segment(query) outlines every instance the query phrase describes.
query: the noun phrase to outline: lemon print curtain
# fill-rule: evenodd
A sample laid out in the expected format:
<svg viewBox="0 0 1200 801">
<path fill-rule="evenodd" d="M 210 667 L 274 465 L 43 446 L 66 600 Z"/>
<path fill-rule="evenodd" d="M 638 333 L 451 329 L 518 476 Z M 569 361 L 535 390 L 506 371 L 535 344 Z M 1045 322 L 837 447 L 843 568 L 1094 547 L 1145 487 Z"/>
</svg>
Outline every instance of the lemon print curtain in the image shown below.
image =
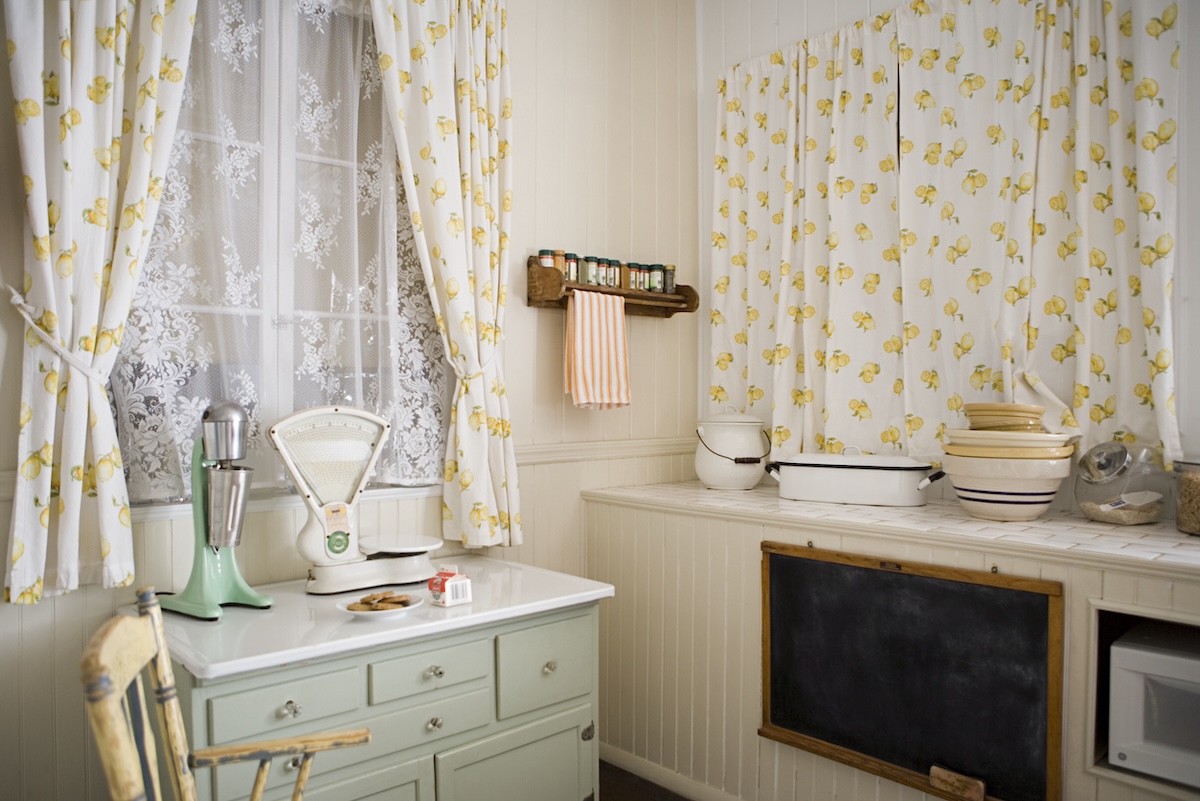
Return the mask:
<svg viewBox="0 0 1200 801">
<path fill-rule="evenodd" d="M 457 379 L 446 453 L 443 492 L 443 535 L 468 547 L 520 544 L 522 540 L 517 475 L 500 353 L 507 289 L 508 233 L 511 209 L 511 100 L 504 3 L 494 0 L 372 0 L 372 12 L 387 105 L 390 111 L 418 250 L 437 322 Z"/>
<path fill-rule="evenodd" d="M 714 411 L 730 401 L 769 421 L 774 451 L 840 450 L 845 444 L 879 447 L 881 433 L 894 432 L 905 424 L 905 398 L 892 390 L 903 377 L 894 341 L 904 331 L 896 244 L 899 234 L 895 210 L 897 187 L 896 94 L 895 23 L 888 14 L 795 45 L 730 70 L 721 84 L 713 243 L 714 294 L 710 316 L 714 362 L 709 396 Z"/>
<path fill-rule="evenodd" d="M 1005 1 L 998 4 L 945 3 L 925 11 L 919 4 L 899 14 L 901 106 L 900 225 L 917 243 L 902 254 L 906 315 L 925 329 L 909 346 L 905 382 L 926 418 L 960 426 L 961 403 L 1004 398 L 1047 406 L 1046 427 L 1082 435 L 1081 448 L 1116 438 L 1160 446 L 1169 461 L 1181 455 L 1175 400 L 1170 293 L 1175 266 L 1174 240 L 1178 214 L 1175 180 L 1179 42 L 1175 2 L 1132 0 L 1033 5 Z M 913 450 L 934 455 L 941 424 L 914 432 Z"/>
<path fill-rule="evenodd" d="M 937 460 L 945 428 L 963 425 L 962 403 L 1003 399 L 1045 404 L 1047 427 L 1082 435 L 1082 447 L 1118 437 L 1161 445 L 1168 460 L 1181 453 L 1175 413 L 1170 302 L 1174 255 L 1178 35 L 1173 2 L 1035 5 L 1009 0 L 983 4 L 918 2 L 796 47 L 798 99 L 760 90 L 754 64 L 733 68 L 723 83 L 724 122 L 729 139 L 720 141 L 714 233 L 713 404 L 723 395 L 765 408 L 777 449 L 839 451 L 846 445 Z M 743 139 L 755 137 L 754 121 L 794 114 L 807 136 L 796 145 L 791 203 L 798 220 L 780 232 L 770 227 L 790 213 L 768 193 L 769 205 L 748 204 L 786 164 L 763 169 L 762 149 L 741 148 L 729 117 L 739 105 L 758 103 Z M 810 122 L 813 112 L 829 119 L 832 136 L 828 151 Z M 742 201 L 752 241 L 724 214 Z M 777 70 L 794 57 L 785 52 L 775 58 Z"/>
<path fill-rule="evenodd" d="M 128 585 L 134 574 L 132 531 L 121 457 L 105 385 L 119 349 L 132 297 L 162 191 L 190 49 L 195 1 L 34 3 L 6 0 L 5 13 L 25 202 L 24 287 L 12 288 L 14 307 L 26 318 L 20 410 L 19 457 L 5 575 L 5 598 L 28 604 L 99 580 L 108 588 Z"/>
</svg>

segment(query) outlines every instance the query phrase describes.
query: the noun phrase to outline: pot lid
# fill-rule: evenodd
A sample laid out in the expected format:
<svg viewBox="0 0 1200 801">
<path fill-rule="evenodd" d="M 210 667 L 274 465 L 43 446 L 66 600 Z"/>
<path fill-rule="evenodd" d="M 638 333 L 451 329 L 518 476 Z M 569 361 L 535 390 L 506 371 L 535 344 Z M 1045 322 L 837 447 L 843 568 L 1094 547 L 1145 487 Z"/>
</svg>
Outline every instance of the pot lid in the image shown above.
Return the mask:
<svg viewBox="0 0 1200 801">
<path fill-rule="evenodd" d="M 1108 442 L 1093 447 L 1080 459 L 1079 468 L 1080 478 L 1089 483 L 1102 483 L 1111 480 L 1124 473 L 1132 463 L 1132 457 L 1128 449 L 1124 444 L 1117 442 Z"/>
<path fill-rule="evenodd" d="M 906 456 L 858 454 L 799 453 L 778 460 L 777 464 L 798 466 L 887 470 L 929 470 L 933 466 L 929 463 L 916 460 Z"/>
<path fill-rule="evenodd" d="M 764 424 L 762 420 L 741 412 L 732 406 L 726 406 L 724 410 L 721 412 L 702 419 L 700 423 L 704 425 L 711 425 L 715 424 L 746 425 L 762 428 Z"/>
</svg>

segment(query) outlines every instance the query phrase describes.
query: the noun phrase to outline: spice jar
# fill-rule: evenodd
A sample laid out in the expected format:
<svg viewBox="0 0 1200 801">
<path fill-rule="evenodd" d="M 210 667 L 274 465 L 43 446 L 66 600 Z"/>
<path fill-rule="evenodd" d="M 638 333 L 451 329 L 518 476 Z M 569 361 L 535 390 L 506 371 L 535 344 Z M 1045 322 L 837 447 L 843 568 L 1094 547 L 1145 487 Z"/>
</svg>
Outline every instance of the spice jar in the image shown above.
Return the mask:
<svg viewBox="0 0 1200 801">
<path fill-rule="evenodd" d="M 1083 514 L 1092 520 L 1121 525 L 1135 525 L 1158 521 L 1169 499 L 1170 481 L 1157 451 L 1149 447 L 1132 443 L 1108 442 L 1091 448 L 1080 460 L 1075 489 L 1076 500 Z"/>
<path fill-rule="evenodd" d="M 672 264 L 664 264 L 663 283 L 663 292 L 669 294 L 676 294 L 676 279 L 675 274 L 676 270 L 676 266 Z"/>
<path fill-rule="evenodd" d="M 660 293 L 664 291 L 664 265 L 655 263 L 650 266 L 649 278 L 647 290 Z"/>
<path fill-rule="evenodd" d="M 598 265 L 596 256 L 587 256 L 585 259 L 585 270 L 583 278 L 586 283 L 593 285 L 597 284 L 597 277 Z"/>
<path fill-rule="evenodd" d="M 541 267 L 554 267 L 553 251 L 548 249 L 542 249 L 538 251 L 538 260 Z"/>
<path fill-rule="evenodd" d="M 566 273 L 566 264 L 565 251 L 561 250 L 553 250 L 553 266 L 565 275 Z"/>
<path fill-rule="evenodd" d="M 1194 535 L 1200 535 L 1200 463 L 1176 461 L 1173 468 L 1178 475 L 1178 492 L 1176 516 L 1176 527 L 1181 532 Z"/>
<path fill-rule="evenodd" d="M 579 282 L 578 258 L 576 253 L 565 253 L 566 271 L 566 280 L 573 282 Z"/>
</svg>

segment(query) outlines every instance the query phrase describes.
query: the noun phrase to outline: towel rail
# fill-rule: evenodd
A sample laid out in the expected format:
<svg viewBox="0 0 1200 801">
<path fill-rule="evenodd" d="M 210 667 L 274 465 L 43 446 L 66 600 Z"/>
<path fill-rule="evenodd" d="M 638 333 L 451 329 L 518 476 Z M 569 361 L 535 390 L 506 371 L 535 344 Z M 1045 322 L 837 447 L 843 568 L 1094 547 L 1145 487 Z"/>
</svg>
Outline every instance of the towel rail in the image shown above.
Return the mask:
<svg viewBox="0 0 1200 801">
<path fill-rule="evenodd" d="M 577 289 L 625 297 L 625 314 L 668 318 L 677 313 L 691 313 L 697 310 L 700 300 L 695 289 L 686 285 L 678 285 L 674 294 L 591 285 L 567 281 L 562 273 L 555 268 L 542 266 L 535 255 L 528 258 L 527 306 L 545 308 L 554 307 L 565 308 L 570 294 Z"/>
</svg>

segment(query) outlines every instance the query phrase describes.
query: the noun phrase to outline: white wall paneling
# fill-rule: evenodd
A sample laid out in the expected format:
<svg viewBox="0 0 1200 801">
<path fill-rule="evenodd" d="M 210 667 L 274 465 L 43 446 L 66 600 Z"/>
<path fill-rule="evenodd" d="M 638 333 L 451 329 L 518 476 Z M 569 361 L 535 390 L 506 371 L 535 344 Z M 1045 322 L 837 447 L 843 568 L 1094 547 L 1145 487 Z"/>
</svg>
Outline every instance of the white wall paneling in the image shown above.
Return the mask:
<svg viewBox="0 0 1200 801">
<path fill-rule="evenodd" d="M 1168 791 L 1150 781 L 1118 781 L 1091 771 L 1095 655 L 1092 634 L 1097 607 L 1200 624 L 1200 575 L 1195 570 L 1196 547 L 1174 563 L 1096 553 L 1077 554 L 1020 540 L 948 535 L 942 525 L 934 531 L 889 528 L 887 512 L 879 513 L 880 525 L 860 523 L 834 505 L 808 504 L 824 511 L 807 518 L 801 511 L 777 511 L 773 504 L 738 500 L 739 493 L 706 492 L 695 485 L 654 489 L 656 494 L 620 489 L 584 493 L 589 577 L 614 584 L 617 595 L 602 606 L 601 617 L 601 753 L 603 758 L 689 797 L 714 801 L 792 801 L 933 799 L 918 791 L 757 735 L 762 716 L 760 542 L 767 540 L 880 557 L 1057 581 L 1064 585 L 1065 646 L 1063 798 L 1072 801 L 1152 801 L 1165 798 L 1198 799 L 1200 792 Z M 981 522 L 964 519 L 966 530 L 979 530 Z M 734 505 L 722 510 L 722 497 Z"/>
</svg>

